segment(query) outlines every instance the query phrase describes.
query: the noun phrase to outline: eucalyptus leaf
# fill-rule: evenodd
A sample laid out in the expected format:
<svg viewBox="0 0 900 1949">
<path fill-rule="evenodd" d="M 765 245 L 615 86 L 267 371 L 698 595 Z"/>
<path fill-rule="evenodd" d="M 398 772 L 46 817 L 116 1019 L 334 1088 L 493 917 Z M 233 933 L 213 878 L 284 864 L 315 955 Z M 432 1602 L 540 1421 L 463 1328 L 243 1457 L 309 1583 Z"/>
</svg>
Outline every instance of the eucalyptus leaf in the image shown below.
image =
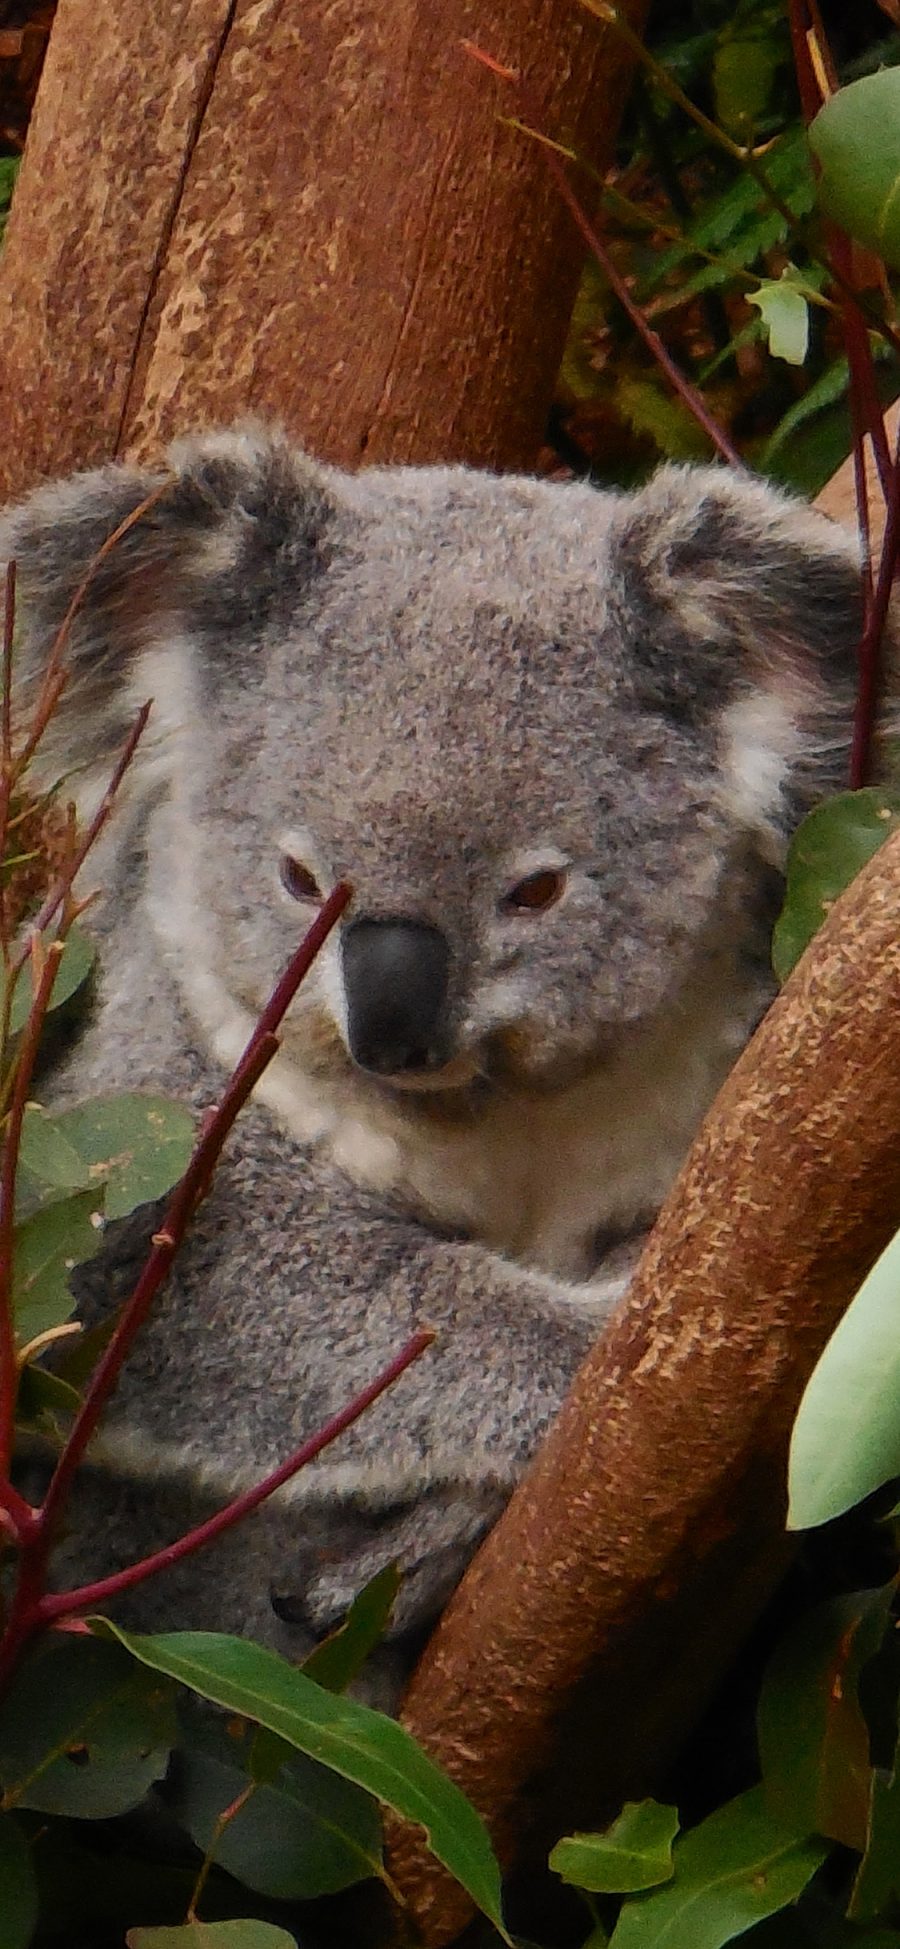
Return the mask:
<svg viewBox="0 0 900 1949">
<path fill-rule="evenodd" d="M 800 367 L 806 359 L 809 341 L 809 309 L 807 296 L 798 286 L 794 269 L 789 265 L 778 280 L 762 280 L 757 289 L 746 293 L 748 302 L 758 309 L 768 335 L 769 350 L 773 356 Z"/>
<path fill-rule="evenodd" d="M 36 1103 L 28 1103 L 23 1120 L 19 1150 L 19 1167 L 40 1185 L 58 1193 L 90 1188 L 92 1181 L 86 1161 L 65 1136 L 56 1119 Z"/>
<path fill-rule="evenodd" d="M 873 1778 L 868 1832 L 865 1843 L 865 1851 L 854 1882 L 848 1913 L 855 1922 L 875 1920 L 894 1904 L 900 1892 L 900 1775 L 875 1774 Z"/>
<path fill-rule="evenodd" d="M 377 1806 L 367 1793 L 291 1748 L 273 1784 L 254 1785 L 246 1771 L 252 1734 L 248 1731 L 228 1755 L 226 1735 L 219 1734 L 220 1751 L 213 1751 L 210 1737 L 184 1744 L 165 1798 L 169 1810 L 204 1854 L 211 1851 L 217 1864 L 254 1892 L 276 1899 L 313 1899 L 382 1873 L 381 1824 Z M 253 1791 L 237 1813 L 219 1830 L 220 1817 L 250 1786 Z"/>
<path fill-rule="evenodd" d="M 76 1413 L 80 1404 L 80 1396 L 77 1390 L 55 1373 L 30 1361 L 24 1367 L 20 1377 L 16 1408 L 16 1422 L 18 1427 L 35 1428 L 52 1436 L 57 1433 L 57 1416 L 71 1417 Z"/>
<path fill-rule="evenodd" d="M 677 1808 L 646 1800 L 639 1803 L 626 1803 L 620 1816 L 602 1833 L 575 1834 L 560 1841 L 549 1856 L 549 1865 L 566 1882 L 591 1892 L 626 1893 L 647 1889 L 670 1879 L 674 1871 L 672 1844 L 679 1827 Z"/>
<path fill-rule="evenodd" d="M 843 1513 L 900 1472 L 900 1233 L 896 1234 L 863 1283 L 821 1355 L 804 1392 L 793 1429 L 789 1462 L 789 1528 L 813 1528 Z"/>
<path fill-rule="evenodd" d="M 48 1003 L 48 1014 L 69 1000 L 84 984 L 91 972 L 95 959 L 95 950 L 87 936 L 74 925 L 68 932 Z M 29 1017 L 33 998 L 33 987 L 30 963 L 26 962 L 14 984 L 10 1012 L 10 1031 L 14 1036 L 20 1033 Z"/>
<path fill-rule="evenodd" d="M 779 63 L 779 49 L 768 36 L 746 32 L 724 38 L 716 51 L 713 70 L 716 116 L 726 129 L 740 134 L 756 127 L 766 110 Z"/>
<path fill-rule="evenodd" d="M 784 907 L 774 930 L 772 954 L 776 977 L 783 983 L 823 922 L 832 905 L 896 827 L 900 816 L 894 800 L 879 788 L 871 787 L 836 795 L 807 816 L 795 834 L 788 856 Z"/>
<path fill-rule="evenodd" d="M 13 1302 L 17 1342 L 22 1345 L 66 1321 L 74 1309 L 74 1300 L 69 1283 L 72 1269 L 98 1252 L 102 1239 L 102 1186 L 41 1207 L 15 1229 L 13 1256 Z"/>
<path fill-rule="evenodd" d="M 371 1579 L 354 1600 L 344 1621 L 336 1631 L 322 1641 L 304 1661 L 302 1670 L 319 1685 L 332 1692 L 343 1692 L 359 1674 L 368 1658 L 384 1637 L 403 1578 L 396 1565 L 388 1564 Z"/>
<path fill-rule="evenodd" d="M 664 1887 L 625 1899 L 612 1939 L 612 1949 L 716 1949 L 796 1900 L 826 1856 L 828 1844 L 793 1833 L 768 1812 L 760 1786 L 723 1806 L 682 1838 L 675 1848 L 675 1879 Z"/>
<path fill-rule="evenodd" d="M 38 1899 L 29 1846 L 20 1828 L 10 1815 L 4 1813 L 0 1818 L 0 1949 L 28 1949 L 38 1917 Z"/>
<path fill-rule="evenodd" d="M 197 1917 L 185 1924 L 175 1927 L 130 1928 L 125 1937 L 127 1949 L 297 1949 L 296 1938 L 285 1930 L 271 1923 L 246 1919 L 205 1923 Z"/>
<path fill-rule="evenodd" d="M 116 1645 L 80 1634 L 43 1647 L 22 1666 L 0 1705 L 0 1781 L 4 1804 L 86 1819 L 118 1815 L 136 1806 L 165 1770 L 176 1735 L 172 1688 L 138 1666 Z"/>
<path fill-rule="evenodd" d="M 501 1920 L 499 1870 L 481 1817 L 400 1725 L 356 1701 L 331 1695 L 268 1648 L 217 1633 L 179 1633 L 145 1636 L 128 1633 L 105 1619 L 94 1619 L 94 1628 L 119 1640 L 138 1659 L 230 1711 L 250 1718 L 363 1788 L 405 1818 L 423 1825 L 432 1851 L 490 1919 L 504 1942 L 511 1942 Z"/>
<path fill-rule="evenodd" d="M 843 86 L 824 105 L 809 127 L 809 143 L 819 164 L 818 199 L 824 213 L 894 269 L 900 269 L 900 69 L 887 67 Z"/>
<path fill-rule="evenodd" d="M 195 1143 L 194 1119 L 184 1105 L 166 1098 L 142 1093 L 95 1097 L 54 1117 L 55 1133 L 82 1161 L 92 1183 L 104 1185 L 104 1211 L 108 1220 L 118 1219 L 166 1194 L 183 1174 Z"/>
<path fill-rule="evenodd" d="M 767 1669 L 759 1699 L 757 1725 L 759 1750 L 768 1807 L 787 1825 L 823 1835 L 860 1851 L 865 1847 L 872 1782 L 867 1725 L 856 1693 L 860 1669 L 877 1651 L 885 1631 L 890 1604 L 890 1592 L 875 1591 L 842 1596 L 812 1610 L 798 1620 L 780 1642 Z"/>
</svg>

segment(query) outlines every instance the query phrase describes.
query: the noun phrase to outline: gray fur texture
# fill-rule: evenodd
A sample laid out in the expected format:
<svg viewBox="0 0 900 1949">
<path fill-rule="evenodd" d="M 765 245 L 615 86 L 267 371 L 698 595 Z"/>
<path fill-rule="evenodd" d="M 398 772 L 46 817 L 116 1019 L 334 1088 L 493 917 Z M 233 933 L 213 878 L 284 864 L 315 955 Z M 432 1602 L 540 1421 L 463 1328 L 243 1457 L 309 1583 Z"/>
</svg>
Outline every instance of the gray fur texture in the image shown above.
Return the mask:
<svg viewBox="0 0 900 1949">
<path fill-rule="evenodd" d="M 169 1286 L 129 1365 L 85 1485 L 66 1570 L 91 1577 L 161 1544 L 276 1462 L 367 1382 L 423 1320 L 439 1329 L 436 1345 L 358 1425 L 238 1534 L 130 1597 L 120 1613 L 143 1625 L 244 1630 L 297 1653 L 336 1624 L 361 1582 L 394 1557 L 406 1572 L 394 1628 L 401 1659 L 434 1618 L 511 1489 L 625 1281 L 611 1248 L 647 1225 L 715 1091 L 770 995 L 766 941 L 788 834 L 810 804 L 845 780 L 860 611 L 854 544 L 807 508 L 719 469 L 665 469 L 635 497 L 447 468 L 342 474 L 309 461 L 276 435 L 253 429 L 205 435 L 174 450 L 168 491 L 110 554 L 91 584 L 72 637 L 73 676 L 52 735 L 52 763 L 76 775 L 88 807 L 139 702 L 156 698 L 150 733 L 101 861 L 104 980 L 92 1022 L 55 1082 L 58 1101 L 117 1087 L 166 1089 L 208 1106 L 315 909 L 315 892 L 349 876 L 356 901 L 290 1011 L 281 1052 L 238 1130 Z M 163 477 L 112 465 L 40 491 L 0 526 L 0 553 L 18 558 L 23 673 L 38 669 L 73 591 L 102 541 Z M 150 1227 L 145 1215 L 116 1230 L 79 1282 L 88 1318 L 129 1287 Z M 349 1049 L 374 983 L 383 1011 L 412 1035 L 409 1063 L 359 1066 Z M 361 918 L 396 958 L 393 981 L 362 954 L 348 992 L 347 930 Z M 415 964 L 416 1006 L 405 991 L 424 935 L 439 943 L 446 977 Z"/>
</svg>

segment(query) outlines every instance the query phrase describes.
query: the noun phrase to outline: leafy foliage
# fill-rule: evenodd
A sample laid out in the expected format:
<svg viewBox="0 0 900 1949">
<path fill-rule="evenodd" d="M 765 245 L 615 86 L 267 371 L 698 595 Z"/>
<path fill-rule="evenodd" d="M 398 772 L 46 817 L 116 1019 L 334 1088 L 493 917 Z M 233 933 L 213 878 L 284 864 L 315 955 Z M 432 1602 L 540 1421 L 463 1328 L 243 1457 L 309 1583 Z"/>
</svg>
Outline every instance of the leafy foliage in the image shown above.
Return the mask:
<svg viewBox="0 0 900 1949">
<path fill-rule="evenodd" d="M 828 240 L 822 223 L 810 145 L 798 110 L 786 9 L 767 0 L 744 0 L 737 8 L 695 0 L 679 12 L 678 33 L 658 40 L 645 60 L 621 140 L 617 170 L 602 187 L 606 239 L 617 266 L 667 348 L 747 462 L 805 493 L 816 493 L 848 452 L 852 436 L 841 310 L 826 288 Z M 662 458 L 695 458 L 710 452 L 698 428 L 684 428 L 679 404 L 594 266 L 587 267 L 560 378 L 565 424 L 599 478 L 627 485 Z M 890 88 L 900 43 L 892 34 L 845 61 L 845 87 L 818 122 L 822 123 L 858 88 Z M 900 391 L 896 359 L 883 360 L 879 324 L 883 301 L 874 286 L 866 293 L 871 348 L 885 401 Z M 865 168 L 882 172 L 885 207 L 892 165 L 888 138 Z M 711 121 L 689 120 L 672 86 L 684 88 Z"/>
<path fill-rule="evenodd" d="M 827 1855 L 827 1845 L 784 1825 L 768 1812 L 762 1788 L 754 1788 L 709 1816 L 675 1845 L 675 1877 L 666 1886 L 624 1902 L 612 1939 L 612 1949 L 716 1949 L 747 1931 L 754 1923 L 781 1910 L 799 1896 Z"/>
<path fill-rule="evenodd" d="M 794 1426 L 789 1469 L 790 1525 L 795 1528 L 810 1528 L 834 1518 L 900 1473 L 900 1233 L 892 1239 L 859 1290 L 821 1356 L 806 1387 Z"/>
<path fill-rule="evenodd" d="M 838 91 L 820 111 L 810 128 L 809 139 L 821 171 L 817 193 L 822 209 L 852 237 L 869 247 L 891 268 L 900 271 L 900 70 L 889 68 L 867 76 Z"/>
<path fill-rule="evenodd" d="M 131 1634 L 106 1621 L 103 1626 L 140 1660 L 230 1711 L 242 1714 L 367 1791 L 404 1818 L 424 1825 L 432 1852 L 468 1892 L 504 1940 L 508 1940 L 501 1920 L 499 1871 L 480 1817 L 399 1724 L 361 1704 L 329 1693 L 266 1647 L 213 1633 Z"/>
<path fill-rule="evenodd" d="M 895 799 L 881 788 L 871 787 L 840 794 L 814 810 L 797 830 L 789 850 L 784 904 L 773 935 L 773 964 L 777 978 L 784 982 L 826 917 L 833 903 L 896 828 L 900 814 Z"/>
<path fill-rule="evenodd" d="M 626 1893 L 647 1889 L 670 1879 L 674 1871 L 672 1844 L 679 1826 L 677 1809 L 646 1800 L 640 1803 L 626 1803 L 621 1814 L 603 1834 L 577 1834 L 559 1842 L 550 1855 L 550 1866 L 566 1881 L 591 1892 Z"/>
</svg>

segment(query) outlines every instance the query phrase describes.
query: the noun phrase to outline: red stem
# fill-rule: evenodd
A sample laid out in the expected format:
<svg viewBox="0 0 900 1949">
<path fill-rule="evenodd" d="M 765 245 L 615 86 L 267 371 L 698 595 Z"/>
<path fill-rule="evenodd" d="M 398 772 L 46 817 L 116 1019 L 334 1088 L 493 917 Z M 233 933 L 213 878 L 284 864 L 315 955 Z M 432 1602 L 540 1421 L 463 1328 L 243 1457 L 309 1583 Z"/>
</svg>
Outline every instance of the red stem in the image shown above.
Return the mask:
<svg viewBox="0 0 900 1949">
<path fill-rule="evenodd" d="M 859 679 L 854 721 L 850 773 L 850 789 L 859 789 L 868 776 L 870 753 L 878 706 L 881 674 L 881 647 L 900 550 L 900 433 L 893 461 L 884 534 L 874 594 L 864 629 L 859 655 Z"/>
<path fill-rule="evenodd" d="M 2 679 L 3 687 L 2 710 L 2 762 L 5 784 L 11 775 L 12 765 L 12 735 L 11 702 L 13 646 L 15 614 L 16 564 L 11 560 L 7 565 L 5 573 L 5 589 L 2 660 Z"/>
<path fill-rule="evenodd" d="M 246 1517 L 334 1441 L 364 1413 L 435 1340 L 434 1329 L 424 1329 L 414 1334 L 386 1368 L 360 1393 L 263 1480 L 170 1545 L 110 1576 L 70 1591 L 43 1595 L 37 1602 L 38 1623 L 46 1623 L 113 1598 L 196 1552 Z"/>
<path fill-rule="evenodd" d="M 17 1056 L 0 1162 L 0 1477 L 7 1479 L 12 1449 L 18 1381 L 13 1310 L 13 1267 L 15 1200 L 21 1132 L 37 1052 L 51 991 L 63 949 L 63 942 L 54 942 L 48 948 Z"/>
<path fill-rule="evenodd" d="M 99 806 L 80 843 L 55 887 L 51 889 L 29 929 L 21 948 L 11 964 L 11 980 L 15 979 L 29 955 L 31 938 L 46 928 L 71 890 L 76 877 L 111 814 L 117 795 L 147 723 L 152 707 L 151 699 L 139 711 Z"/>
<path fill-rule="evenodd" d="M 21 1549 L 19 1578 L 0 1652 L 0 1678 L 8 1677 L 22 1646 L 40 1626 L 47 1562 L 55 1528 L 70 1491 L 75 1474 L 121 1372 L 124 1361 L 179 1248 L 197 1204 L 205 1194 L 228 1133 L 252 1089 L 279 1046 L 275 1032 L 317 953 L 351 898 L 351 888 L 343 882 L 330 893 L 269 999 L 215 1111 L 206 1119 L 186 1171 L 174 1193 L 136 1285 L 123 1310 L 114 1333 L 95 1368 L 49 1484 L 43 1504 L 19 1534 Z"/>
<path fill-rule="evenodd" d="M 631 295 L 610 254 L 594 226 L 589 220 L 571 186 L 560 157 L 547 146 L 544 151 L 548 167 L 556 183 L 559 192 L 585 241 L 599 263 L 610 286 L 633 326 L 676 392 L 722 457 L 732 466 L 743 471 L 744 464 L 738 452 L 709 411 L 700 393 L 679 369 L 656 331 L 650 325 Z"/>
<path fill-rule="evenodd" d="M 853 256 L 851 241 L 836 225 L 826 225 L 827 252 L 835 278 L 843 288 L 843 322 L 850 373 L 850 398 L 854 429 L 854 468 L 859 528 L 863 550 L 864 623 L 859 652 L 859 673 L 850 763 L 850 789 L 859 789 L 867 780 L 879 698 L 883 636 L 900 549 L 900 440 L 892 461 L 866 323 L 848 284 L 852 284 Z M 789 0 L 789 20 L 802 110 L 807 126 L 826 100 L 810 52 L 808 33 L 814 34 L 823 65 L 827 90 L 835 90 L 838 78 L 816 0 Z M 869 434 L 887 512 L 877 577 L 873 589 L 869 542 L 869 507 L 863 435 Z"/>
<path fill-rule="evenodd" d="M 74 621 L 97 573 L 106 558 L 124 537 L 172 488 L 173 477 L 169 476 L 162 481 L 134 508 L 130 511 L 106 538 L 92 559 L 81 581 L 76 588 L 55 637 L 42 682 L 42 700 L 47 696 L 56 680 Z M 39 702 L 35 723 L 40 724 L 39 738 L 48 719 Z M 36 747 L 37 737 L 26 746 L 26 758 L 31 756 Z"/>
<path fill-rule="evenodd" d="M 16 564 L 10 561 L 5 572 L 4 610 L 2 642 L 2 719 L 0 723 L 0 862 L 5 861 L 8 835 L 13 772 L 11 699 L 16 573 Z M 0 956 L 5 971 L 9 960 L 9 944 L 5 895 L 0 874 Z"/>
<path fill-rule="evenodd" d="M 59 1514 L 69 1492 L 76 1471 L 91 1440 L 132 1345 L 169 1270 L 198 1201 L 205 1190 L 221 1148 L 244 1102 L 278 1047 L 277 1037 L 270 1035 L 257 1044 L 253 1061 L 241 1058 L 241 1087 L 231 1084 L 214 1121 L 200 1141 L 167 1209 L 160 1231 L 154 1237 L 144 1267 L 112 1335 L 91 1376 L 80 1407 L 56 1465 L 39 1516 L 45 1556 Z"/>
</svg>

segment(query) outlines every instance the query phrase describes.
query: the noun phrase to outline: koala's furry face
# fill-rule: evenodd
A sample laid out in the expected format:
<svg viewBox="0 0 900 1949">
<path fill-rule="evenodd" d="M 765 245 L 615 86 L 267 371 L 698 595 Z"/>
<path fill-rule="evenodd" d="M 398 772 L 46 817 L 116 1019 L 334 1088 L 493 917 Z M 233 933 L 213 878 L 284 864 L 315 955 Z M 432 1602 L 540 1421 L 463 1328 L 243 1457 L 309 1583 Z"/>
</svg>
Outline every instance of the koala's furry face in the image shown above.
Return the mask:
<svg viewBox="0 0 900 1949">
<path fill-rule="evenodd" d="M 800 803 L 839 779 L 858 614 L 853 547 L 814 515 L 715 470 L 667 470 L 636 499 L 452 469 L 374 470 L 353 478 L 314 467 L 276 439 L 215 435 L 176 455 L 172 491 L 109 559 L 86 606 L 74 704 L 121 723 L 126 704 L 154 691 L 161 702 L 160 762 L 173 779 L 177 839 L 192 899 L 214 918 L 218 974 L 241 1004 L 258 1009 L 322 894 L 341 877 L 353 882 L 354 906 L 294 1007 L 287 1043 L 315 1073 L 365 1070 L 381 1089 L 448 1091 L 492 1079 L 547 1088 L 592 1068 L 632 1024 L 652 1018 L 742 934 L 754 951 L 764 864 L 776 864 Z M 48 630 L 97 544 L 154 481 L 109 468 L 36 498 L 12 524 L 26 599 Z"/>
</svg>

